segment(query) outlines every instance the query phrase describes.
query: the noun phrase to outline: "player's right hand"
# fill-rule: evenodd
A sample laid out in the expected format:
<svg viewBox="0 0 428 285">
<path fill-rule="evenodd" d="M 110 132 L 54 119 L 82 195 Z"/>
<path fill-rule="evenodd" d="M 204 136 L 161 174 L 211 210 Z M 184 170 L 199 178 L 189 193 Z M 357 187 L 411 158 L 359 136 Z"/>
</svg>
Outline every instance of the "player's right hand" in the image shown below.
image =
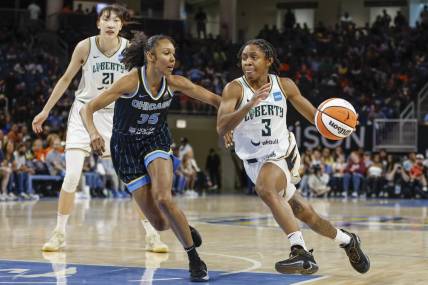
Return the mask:
<svg viewBox="0 0 428 285">
<path fill-rule="evenodd" d="M 100 156 L 105 152 L 105 142 L 101 135 L 97 132 L 95 133 L 90 135 L 91 145 L 93 152 Z"/>
<path fill-rule="evenodd" d="M 254 92 L 254 96 L 251 99 L 249 103 L 250 103 L 252 107 L 257 106 L 260 102 L 264 100 L 269 96 L 271 88 L 271 83 L 267 83 L 264 85 L 259 89 Z"/>
<path fill-rule="evenodd" d="M 46 119 L 48 118 L 49 114 L 48 112 L 42 111 L 37 115 L 35 116 L 32 123 L 32 127 L 33 131 L 37 134 L 41 133 L 43 130 L 42 126 Z"/>
</svg>

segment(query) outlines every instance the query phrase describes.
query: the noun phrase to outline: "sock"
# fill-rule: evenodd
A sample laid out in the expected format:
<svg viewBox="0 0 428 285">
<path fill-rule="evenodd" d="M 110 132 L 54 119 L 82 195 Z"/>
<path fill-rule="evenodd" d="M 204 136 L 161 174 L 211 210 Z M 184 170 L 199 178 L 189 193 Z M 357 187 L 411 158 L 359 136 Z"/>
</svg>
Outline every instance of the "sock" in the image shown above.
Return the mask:
<svg viewBox="0 0 428 285">
<path fill-rule="evenodd" d="M 184 248 L 188 255 L 189 261 L 192 263 L 199 262 L 200 260 L 199 256 L 194 245 L 192 245 L 192 246 L 188 248 Z"/>
<path fill-rule="evenodd" d="M 65 234 L 66 229 L 66 225 L 69 217 L 71 215 L 65 215 L 58 213 L 57 218 L 57 223 L 56 230 L 64 234 Z"/>
<path fill-rule="evenodd" d="M 159 236 L 158 232 L 156 230 L 147 219 L 141 219 L 141 222 L 146 232 L 146 236 L 150 236 L 154 235 Z"/>
<path fill-rule="evenodd" d="M 296 245 L 300 246 L 307 251 L 307 249 L 304 241 L 303 236 L 301 231 L 295 231 L 297 232 L 290 233 L 288 236 L 289 241 L 292 248 L 295 244 Z"/>
<path fill-rule="evenodd" d="M 350 236 L 339 229 L 337 229 L 337 233 L 335 238 L 334 239 L 335 241 L 339 243 L 339 245 L 348 245 L 350 242 L 351 241 L 351 237 Z"/>
</svg>

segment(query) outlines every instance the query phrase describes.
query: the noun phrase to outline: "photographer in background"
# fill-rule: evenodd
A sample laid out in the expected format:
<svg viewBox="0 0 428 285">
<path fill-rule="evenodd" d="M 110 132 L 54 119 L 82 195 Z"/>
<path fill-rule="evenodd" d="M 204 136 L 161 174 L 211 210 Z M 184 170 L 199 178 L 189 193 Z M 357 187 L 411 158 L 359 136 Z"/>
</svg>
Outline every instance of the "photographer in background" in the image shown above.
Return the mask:
<svg viewBox="0 0 428 285">
<path fill-rule="evenodd" d="M 409 172 L 405 170 L 407 169 L 399 163 L 395 161 L 388 165 L 387 173 L 386 178 L 387 183 L 385 187 L 386 193 L 379 196 L 390 197 L 398 197 L 411 198 L 412 194 L 412 190 L 410 180 Z M 408 166 L 408 170 L 410 170 Z"/>
</svg>

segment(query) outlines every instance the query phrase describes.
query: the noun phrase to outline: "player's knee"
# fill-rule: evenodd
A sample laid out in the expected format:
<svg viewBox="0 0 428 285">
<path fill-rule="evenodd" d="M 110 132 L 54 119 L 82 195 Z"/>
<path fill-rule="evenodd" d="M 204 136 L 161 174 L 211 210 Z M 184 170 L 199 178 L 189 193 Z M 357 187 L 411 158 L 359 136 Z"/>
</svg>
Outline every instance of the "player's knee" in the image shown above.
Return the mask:
<svg viewBox="0 0 428 285">
<path fill-rule="evenodd" d="M 79 172 L 81 171 L 67 171 L 65 175 L 64 180 L 62 186 L 62 190 L 64 190 L 66 192 L 71 193 L 75 192 L 79 182 L 81 173 Z"/>
<path fill-rule="evenodd" d="M 266 203 L 272 202 L 273 200 L 278 198 L 278 194 L 273 191 L 268 188 L 270 187 L 265 187 L 265 185 L 261 184 L 257 184 L 255 188 L 256 191 L 260 198 Z"/>
<path fill-rule="evenodd" d="M 162 194 L 158 194 L 155 196 L 155 200 L 158 205 L 161 209 L 166 209 L 170 207 L 172 203 L 172 199 L 171 195 L 160 193 Z"/>
</svg>

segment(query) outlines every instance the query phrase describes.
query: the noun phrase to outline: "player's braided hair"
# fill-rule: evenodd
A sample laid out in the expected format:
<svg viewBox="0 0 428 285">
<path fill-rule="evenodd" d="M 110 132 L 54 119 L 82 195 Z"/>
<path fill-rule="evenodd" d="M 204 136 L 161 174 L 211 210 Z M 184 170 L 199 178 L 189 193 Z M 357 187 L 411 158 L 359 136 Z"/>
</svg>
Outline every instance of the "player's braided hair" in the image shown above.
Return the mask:
<svg viewBox="0 0 428 285">
<path fill-rule="evenodd" d="M 135 67 L 140 67 L 144 65 L 146 61 L 146 52 L 153 52 L 157 44 L 160 40 L 166 39 L 170 41 L 175 46 L 174 40 L 170 37 L 165 35 L 154 35 L 149 38 L 142 32 L 137 32 L 131 41 L 129 46 L 125 49 L 123 53 L 123 57 L 121 61 L 125 66 L 126 70 L 130 70 Z"/>
<path fill-rule="evenodd" d="M 275 49 L 271 43 L 263 39 L 253 39 L 248 41 L 241 47 L 241 48 L 238 53 L 237 58 L 238 56 L 238 65 L 241 69 L 242 68 L 241 63 L 241 59 L 242 53 L 245 47 L 249 45 L 255 45 L 259 47 L 264 53 L 266 57 L 267 58 L 272 59 L 272 64 L 270 68 L 269 72 L 273 72 L 275 74 L 279 74 L 280 61 L 279 61 L 277 53 Z"/>
</svg>

